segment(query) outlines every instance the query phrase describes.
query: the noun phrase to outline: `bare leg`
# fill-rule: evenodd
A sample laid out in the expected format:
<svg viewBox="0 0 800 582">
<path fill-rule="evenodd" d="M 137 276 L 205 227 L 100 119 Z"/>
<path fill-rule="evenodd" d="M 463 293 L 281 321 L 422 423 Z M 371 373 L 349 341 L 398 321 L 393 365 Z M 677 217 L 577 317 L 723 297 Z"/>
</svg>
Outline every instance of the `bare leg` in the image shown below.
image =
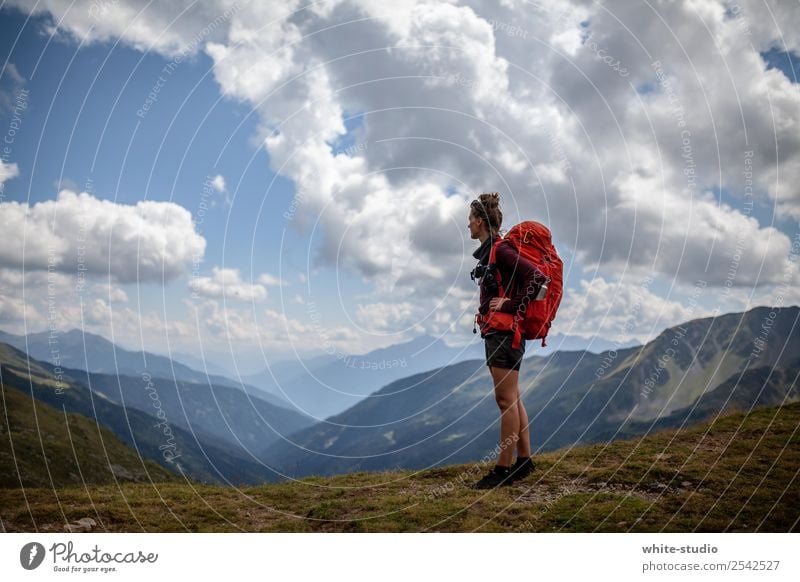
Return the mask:
<svg viewBox="0 0 800 582">
<path fill-rule="evenodd" d="M 500 449 L 497 464 L 504 466 L 512 466 L 513 454 L 519 438 L 518 432 L 520 427 L 518 379 L 519 371 L 491 366 L 490 371 L 493 377 L 496 401 L 501 412 Z"/>
<path fill-rule="evenodd" d="M 529 427 L 529 420 L 521 398 L 517 402 L 518 407 L 519 425 L 519 439 L 517 443 L 517 452 L 518 458 L 524 459 L 531 456 L 530 434 Z"/>
</svg>

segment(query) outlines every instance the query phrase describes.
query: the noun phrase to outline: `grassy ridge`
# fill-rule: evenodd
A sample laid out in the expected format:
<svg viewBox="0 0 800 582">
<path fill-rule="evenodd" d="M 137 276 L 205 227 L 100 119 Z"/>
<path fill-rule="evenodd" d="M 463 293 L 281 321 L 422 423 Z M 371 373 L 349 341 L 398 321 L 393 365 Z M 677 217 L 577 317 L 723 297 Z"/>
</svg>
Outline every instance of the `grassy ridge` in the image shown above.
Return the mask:
<svg viewBox="0 0 800 582">
<path fill-rule="evenodd" d="M 556 531 L 797 531 L 800 509 L 797 500 L 800 493 L 800 403 L 760 409 L 748 414 L 733 414 L 685 430 L 660 432 L 643 438 L 555 451 L 537 456 L 536 473 L 511 487 L 486 492 L 467 489 L 490 465 L 457 465 L 418 472 L 405 470 L 306 478 L 298 481 L 237 489 L 169 483 L 152 485 L 126 484 L 119 487 L 62 488 L 55 494 L 49 489 L 0 489 L 0 517 L 5 531 L 61 531 L 65 522 L 89 516 L 98 521 L 97 531 L 168 532 L 197 531 L 369 531 L 378 532 L 419 531 L 545 532 Z"/>
<path fill-rule="evenodd" d="M 204 483 L 233 484 L 259 484 L 276 481 L 274 472 L 262 464 L 245 457 L 241 450 L 198 429 L 190 432 L 173 423 L 160 424 L 161 417 L 130 407 L 125 407 L 104 395 L 96 384 L 93 389 L 64 373 L 60 379 L 46 369 L 47 363 L 37 362 L 13 347 L 0 343 L 0 392 L 8 395 L 1 413 L 15 418 L 14 431 L 33 440 L 29 449 L 35 450 L 40 429 L 30 401 L 35 398 L 38 410 L 53 410 L 63 417 L 64 411 L 79 415 L 71 418 L 81 426 L 95 427 L 93 433 L 87 427 L 86 434 L 93 434 L 94 442 L 84 441 L 84 446 L 99 450 L 94 456 L 102 453 L 101 440 L 106 441 L 105 435 L 111 434 L 131 449 L 118 451 L 108 458 L 124 460 L 118 464 L 129 470 L 138 467 L 138 473 L 143 473 L 140 457 L 155 462 L 163 469 Z M 48 467 L 40 461 L 30 460 L 23 454 L 12 455 L 9 442 L 0 423 L 0 437 L 7 440 L 0 447 L 0 485 L 20 486 L 14 459 L 29 464 L 30 470 L 22 473 L 25 486 L 35 485 L 24 478 L 36 480 L 38 485 L 49 486 L 48 470 L 66 477 L 53 481 L 56 487 L 72 484 L 113 482 L 107 466 L 83 464 L 83 476 L 75 469 L 71 449 L 48 456 Z M 45 435 L 45 440 L 68 443 L 69 437 L 65 430 L 55 438 Z M 169 462 L 162 447 L 179 454 L 174 463 Z M 53 419 L 47 429 L 57 430 L 58 421 L 64 424 L 63 419 Z M 101 474 L 92 475 L 93 468 L 100 468 Z M 134 480 L 145 481 L 138 475 L 134 471 Z M 83 425 L 74 418 L 83 417 Z M 107 429 L 98 433 L 97 426 Z"/>
<path fill-rule="evenodd" d="M 179 480 L 177 476 L 152 461 L 145 460 L 108 430 L 81 414 L 65 413 L 15 389 L 2 389 L 0 393 L 0 468 L 0 487 L 61 487 L 84 483 L 96 485 L 125 481 L 142 482 Z M 41 384 L 50 379 L 33 375 L 36 382 Z M 15 371 L 3 367 L 6 377 Z"/>
</svg>

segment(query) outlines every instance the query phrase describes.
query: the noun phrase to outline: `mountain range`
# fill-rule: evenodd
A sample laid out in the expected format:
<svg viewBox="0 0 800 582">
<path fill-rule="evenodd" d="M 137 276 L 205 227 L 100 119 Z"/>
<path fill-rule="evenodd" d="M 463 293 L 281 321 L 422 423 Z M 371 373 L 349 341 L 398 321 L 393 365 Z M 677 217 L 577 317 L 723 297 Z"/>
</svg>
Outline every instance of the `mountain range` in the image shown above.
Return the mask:
<svg viewBox="0 0 800 582">
<path fill-rule="evenodd" d="M 713 416 L 727 409 L 781 404 L 798 400 L 797 373 L 800 368 L 800 335 L 798 331 L 798 306 L 783 308 L 761 307 L 745 312 L 693 320 L 666 330 L 646 345 L 595 354 L 583 351 L 554 353 L 526 358 L 518 381 L 531 425 L 531 439 L 534 452 L 645 434 L 652 430 L 681 426 Z M 490 452 L 499 440 L 499 416 L 488 371 L 483 361 L 474 359 L 396 380 L 347 410 L 269 445 L 260 456 L 291 476 L 373 470 L 424 468 L 478 459 Z M 762 342 L 764 322 L 769 322 L 769 333 Z"/>
<path fill-rule="evenodd" d="M 231 386 L 277 406 L 290 409 L 319 421 L 348 409 L 392 381 L 441 366 L 484 357 L 483 343 L 477 336 L 474 342 L 462 347 L 449 347 L 442 339 L 427 335 L 362 354 L 324 355 L 275 361 L 256 374 L 233 375 L 209 359 L 178 352 L 172 353 L 171 357 L 142 350 L 124 348 L 96 334 L 76 329 L 63 332 L 42 332 L 18 335 L 0 331 L 0 341 L 11 345 L 38 360 L 95 373 L 136 377 L 146 372 L 153 377 L 213 386 Z M 593 351 L 602 346 L 612 349 L 624 346 L 600 339 L 591 340 L 554 334 L 544 349 L 537 342 L 530 342 L 525 356 L 551 354 L 557 347 L 561 352 L 571 346 L 588 345 Z"/>
<path fill-rule="evenodd" d="M 7 343 L 0 343 L 0 370 L 5 418 L 1 428 L 22 447 L 36 448 L 36 439 L 63 445 L 64 434 L 77 434 L 76 462 L 65 458 L 63 467 L 42 448 L 42 457 L 32 464 L 16 463 L 17 448 L 0 449 L 8 486 L 17 482 L 77 484 L 87 479 L 93 482 L 166 478 L 163 469 L 182 478 L 205 483 L 236 484 L 271 482 L 307 475 L 329 475 L 363 470 L 416 469 L 473 461 L 490 453 L 498 442 L 499 426 L 491 379 L 483 357 L 453 362 L 453 350 L 430 336 L 369 353 L 371 360 L 322 356 L 302 362 L 279 362 L 270 369 L 273 381 L 287 392 L 269 400 L 264 378 L 249 378 L 243 383 L 204 374 L 160 356 L 123 350 L 97 336 L 77 338 L 71 333 L 59 335 L 60 368 L 29 355 Z M 658 430 L 683 427 L 731 410 L 786 404 L 798 400 L 797 376 L 800 365 L 799 307 L 758 307 L 749 311 L 693 320 L 667 329 L 644 345 L 600 352 L 558 351 L 542 355 L 531 349 L 520 374 L 521 394 L 530 418 L 534 452 L 640 436 Z M 298 378 L 302 373 L 337 381 L 356 402 L 346 409 L 321 420 L 298 413 L 295 407 L 325 397 Z M 117 451 L 114 463 L 104 462 L 98 441 Z M 26 342 L 41 354 L 48 344 L 29 335 Z M 317 408 L 341 406 L 338 395 Z M 405 358 L 407 366 L 380 366 Z M 84 367 L 69 367 L 82 353 Z M 115 363 L 102 362 L 101 353 L 110 353 Z M 370 393 L 381 378 L 390 380 Z M 39 415 L 48 422 L 37 425 Z"/>
<path fill-rule="evenodd" d="M 313 358 L 277 362 L 256 374 L 243 377 L 243 381 L 256 386 L 282 399 L 287 400 L 300 411 L 321 420 L 344 411 L 393 381 L 439 367 L 453 365 L 463 361 L 485 358 L 484 343 L 477 335 L 474 342 L 462 347 L 450 347 L 441 339 L 427 334 L 410 341 L 371 351 L 362 355 L 320 356 Z M 619 348 L 629 344 L 618 344 L 600 339 L 590 341 L 580 338 L 556 334 L 549 339 L 546 347 L 542 348 L 538 340 L 529 342 L 525 357 L 552 353 L 557 345 L 562 350 L 572 346 L 589 344 L 593 351 L 601 346 L 605 349 Z"/>
<path fill-rule="evenodd" d="M 0 331 L 0 342 L 8 344 L 28 354 L 35 359 L 69 368 L 104 374 L 118 374 L 135 377 L 145 373 L 153 377 L 166 378 L 200 384 L 234 387 L 254 395 L 275 405 L 287 408 L 293 408 L 290 404 L 273 393 L 265 392 L 256 387 L 238 382 L 226 376 L 202 372 L 167 357 L 142 350 L 128 350 L 96 334 L 76 329 L 55 333 L 45 332 L 31 333 L 24 336 Z"/>
<path fill-rule="evenodd" d="M 57 412 L 81 414 L 92 425 L 105 429 L 130 448 L 136 456 L 155 462 L 174 473 L 199 482 L 226 484 L 249 484 L 273 481 L 281 477 L 249 451 L 309 424 L 311 419 L 250 396 L 239 390 L 226 386 L 215 387 L 147 376 L 134 378 L 122 375 L 94 374 L 34 360 L 12 346 L 0 342 L 0 381 L 4 393 L 18 391 L 26 397 Z M 18 398 L 4 399 L 5 414 L 14 414 L 21 421 Z M 20 431 L 38 433 L 37 417 L 32 415 Z"/>
<path fill-rule="evenodd" d="M 797 532 L 800 526 L 800 481 L 797 477 L 800 460 L 800 402 L 774 407 L 760 407 L 747 414 L 735 412 L 677 430 L 666 430 L 645 436 L 536 454 L 536 470 L 524 479 L 491 491 L 469 488 L 492 465 L 492 459 L 423 470 L 351 473 L 327 477 L 311 477 L 238 489 L 220 486 L 179 483 L 118 482 L 113 486 L 41 487 L 0 487 L 0 523 L 4 532 L 54 533 L 72 529 L 70 522 L 82 522 L 89 515 L 95 532 L 289 532 L 328 533 L 370 532 L 593 533 L 782 532 Z"/>
</svg>

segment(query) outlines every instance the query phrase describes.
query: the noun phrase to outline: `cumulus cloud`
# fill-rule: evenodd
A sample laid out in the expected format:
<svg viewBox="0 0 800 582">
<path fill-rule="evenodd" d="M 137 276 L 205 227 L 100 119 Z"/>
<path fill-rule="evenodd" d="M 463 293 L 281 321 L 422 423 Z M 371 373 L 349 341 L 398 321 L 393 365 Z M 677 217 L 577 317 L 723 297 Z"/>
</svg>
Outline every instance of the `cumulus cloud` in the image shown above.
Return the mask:
<svg viewBox="0 0 800 582">
<path fill-rule="evenodd" d="M 230 18 L 247 0 L 219 0 L 212 2 L 195 2 L 191 0 L 177 0 L 159 6 L 145 0 L 79 0 L 66 2 L 59 0 L 12 0 L 9 4 L 34 15 L 44 15 L 50 19 L 46 28 L 47 33 L 68 35 L 86 44 L 119 39 L 143 52 L 155 51 L 171 58 L 181 55 L 193 55 L 203 43 L 226 37 Z"/>
<path fill-rule="evenodd" d="M 18 167 L 16 163 L 7 163 L 0 159 L 0 188 L 2 188 L 4 183 L 8 180 L 13 178 L 19 175 Z"/>
<path fill-rule="evenodd" d="M 293 350 L 302 353 L 310 349 L 322 349 L 330 353 L 338 352 L 348 354 L 360 352 L 368 335 L 343 326 L 326 326 L 317 321 L 305 322 L 290 317 L 283 313 L 270 309 L 255 311 L 220 306 L 219 300 L 207 299 L 197 303 L 186 300 L 185 303 L 209 335 L 217 341 L 226 341 L 244 343 L 251 348 L 257 343 L 268 352 L 289 352 Z M 378 342 L 373 342 L 373 347 L 382 347 Z"/>
<path fill-rule="evenodd" d="M 215 267 L 212 270 L 212 277 L 193 277 L 189 282 L 189 287 L 194 294 L 201 297 L 214 298 L 224 298 L 228 300 L 235 300 L 260 302 L 267 299 L 267 289 L 261 284 L 255 284 L 243 282 L 238 269 Z"/>
<path fill-rule="evenodd" d="M 195 231 L 190 212 L 177 204 L 169 202 L 141 201 L 132 206 L 99 199 L 85 192 L 79 193 L 62 189 L 56 199 L 32 204 L 11 201 L 0 204 L 0 229 L 5 233 L 5 242 L 0 248 L 0 265 L 27 270 L 56 270 L 68 273 L 82 271 L 90 274 L 112 276 L 121 283 L 170 281 L 183 274 L 192 261 L 203 256 L 206 240 Z"/>
<path fill-rule="evenodd" d="M 599 335 L 608 340 L 625 342 L 635 338 L 644 343 L 674 323 L 707 316 L 714 313 L 698 305 L 701 295 L 707 292 L 707 286 L 702 282 L 695 287 L 696 292 L 690 292 L 687 298 L 661 296 L 656 292 L 653 279 L 647 276 L 636 279 L 610 281 L 600 276 L 590 280 L 582 279 L 578 288 L 567 289 L 557 317 L 560 323 L 559 331 L 563 334 L 590 338 Z"/>
<path fill-rule="evenodd" d="M 4 86 L 0 88 L 0 112 L 7 114 L 11 117 L 11 123 L 8 129 L 14 130 L 13 134 L 9 133 L 6 137 L 13 143 L 16 131 L 18 131 L 22 121 L 22 117 L 28 105 L 28 92 L 24 87 L 27 81 L 19 72 L 15 64 L 8 60 L 0 73 L 0 79 Z M 8 151 L 4 151 L 4 158 L 7 158 Z M 4 148 L 10 144 L 7 140 L 4 144 Z M 0 177 L 0 187 L 2 184 L 2 177 Z"/>
<path fill-rule="evenodd" d="M 400 303 L 376 303 L 358 306 L 357 311 L 358 322 L 366 329 L 372 332 L 384 332 L 401 331 L 403 327 L 412 327 L 418 323 L 424 314 L 412 304 L 407 302 Z"/>
<path fill-rule="evenodd" d="M 102 295 L 110 301 L 117 303 L 123 303 L 128 302 L 128 298 L 127 294 L 124 290 L 117 286 L 104 283 L 99 283 L 92 286 L 93 291 Z"/>
<path fill-rule="evenodd" d="M 226 188 L 225 180 L 223 176 L 219 174 L 213 177 L 211 183 L 214 189 L 218 192 L 225 192 Z"/>
<path fill-rule="evenodd" d="M 8 296 L 4 295 L 0 295 L 0 322 L 4 325 L 10 324 L 13 325 L 24 321 L 25 311 L 25 306 L 21 298 Z"/>
<path fill-rule="evenodd" d="M 260 284 L 267 286 L 284 286 L 288 285 L 288 282 L 279 278 L 266 273 L 262 273 L 257 279 Z"/>
<path fill-rule="evenodd" d="M 135 309 L 118 305 L 127 302 L 127 295 L 122 288 L 104 283 L 85 285 L 77 277 L 57 271 L 25 270 L 0 267 L 0 322 L 4 330 L 19 334 L 48 330 L 65 331 L 75 328 L 98 333 L 106 337 L 112 337 L 126 345 L 139 344 L 143 335 L 151 342 L 162 343 L 168 333 L 175 340 L 185 340 L 188 335 L 188 326 L 181 321 L 166 322 L 154 311 Z"/>
<path fill-rule="evenodd" d="M 220 173 L 210 178 L 208 184 L 213 191 L 222 196 L 226 205 L 230 207 L 232 204 L 232 199 L 227 189 L 225 178 Z M 216 206 L 216 200 L 212 200 L 211 205 L 212 207 Z"/>
<path fill-rule="evenodd" d="M 612 269 L 656 266 L 662 276 L 689 282 L 702 273 L 713 285 L 725 281 L 727 263 L 741 235 L 747 242 L 750 264 L 761 264 L 758 285 L 777 281 L 789 243 L 787 235 L 742 213 L 745 157 L 754 151 L 756 196 L 770 196 L 783 216 L 792 216 L 798 196 L 791 188 L 793 177 L 775 180 L 777 167 L 791 175 L 800 151 L 796 127 L 800 113 L 800 90 L 777 71 L 769 71 L 718 2 L 649 7 L 610 2 L 602 8 L 559 4 L 548 10 L 522 10 L 519 4 L 411 2 L 396 6 L 343 2 L 328 3 L 325 12 L 296 15 L 265 42 L 259 35 L 243 35 L 245 13 L 236 16 L 240 43 L 209 47 L 216 78 L 228 95 L 253 104 L 272 131 L 264 138 L 273 169 L 291 178 L 306 195 L 301 211 L 322 224 L 325 238 L 317 256 L 318 264 L 349 264 L 388 289 L 411 274 L 441 283 L 453 273 L 453 257 L 465 247 L 461 221 L 468 196 L 447 191 L 438 173 L 443 169 L 467 191 L 504 190 L 509 221 L 531 216 L 550 224 L 560 241 L 573 241 L 580 260 Z M 358 137 L 371 145 L 356 156 L 337 155 L 334 145 L 346 132 L 342 123 L 346 111 L 367 111 Z M 252 56 L 281 43 L 281 79 L 262 75 Z M 630 77 L 622 78 L 580 40 L 588 34 L 606 52 L 624 63 Z M 320 20 L 349 24 L 329 28 L 296 45 L 296 31 L 320 25 Z M 741 199 L 740 207 L 707 199 L 716 186 Z M 681 136 L 689 128 L 692 181 L 687 181 L 687 151 Z M 680 46 L 668 41 L 676 29 L 688 37 Z M 413 168 L 412 172 L 380 172 L 387 167 Z M 677 219 L 693 212 L 690 228 Z M 682 118 L 676 117 L 675 98 L 683 104 Z M 734 285 L 750 285 L 753 281 L 741 276 Z M 374 242 L 366 253 L 359 240 Z M 648 32 L 633 37 L 629 30 Z"/>
<path fill-rule="evenodd" d="M 394 3 L 334 0 L 299 10 L 298 1 L 243 3 L 201 42 L 191 43 L 203 25 L 232 4 L 214 1 L 190 6 L 188 1 L 144 8 L 145 2 L 129 2 L 114 16 L 90 26 L 85 4 L 50 0 L 35 9 L 49 11 L 62 28 L 94 40 L 120 36 L 130 45 L 169 54 L 189 45 L 213 60 L 213 74 L 225 97 L 245 103 L 259 113 L 259 131 L 273 170 L 292 181 L 303 198 L 291 222 L 302 233 L 317 224 L 320 233 L 312 267 L 329 265 L 354 271 L 375 284 L 376 295 L 366 297 L 354 316 L 381 329 L 421 321 L 438 329 L 463 318 L 475 302 L 468 275 L 475 243 L 465 236 L 467 203 L 477 191 L 502 191 L 507 226 L 527 217 L 547 223 L 578 268 L 605 272 L 573 292 L 589 294 L 628 273 L 648 273 L 685 287 L 697 280 L 742 291 L 781 283 L 791 243 L 783 225 L 800 217 L 800 132 L 800 88 L 778 70 L 768 68 L 759 51 L 798 49 L 800 7 L 797 3 L 701 0 L 667 3 L 555 1 L 539 7 L 523 0 L 445 2 L 422 0 Z M 687 314 L 680 301 L 647 296 L 649 306 L 677 319 Z M 770 205 L 780 223 L 767 224 L 750 209 Z M 587 308 L 565 302 L 566 313 L 579 318 Z M 221 286 L 211 277 L 204 282 L 218 294 Z M 121 26 L 135 14 L 137 27 Z M 342 148 L 353 140 L 367 147 Z"/>
<path fill-rule="evenodd" d="M 9 61 L 5 65 L 3 71 L 3 76 L 7 76 L 10 81 L 13 85 L 20 85 L 24 84 L 27 80 L 20 74 L 15 64 Z"/>
</svg>

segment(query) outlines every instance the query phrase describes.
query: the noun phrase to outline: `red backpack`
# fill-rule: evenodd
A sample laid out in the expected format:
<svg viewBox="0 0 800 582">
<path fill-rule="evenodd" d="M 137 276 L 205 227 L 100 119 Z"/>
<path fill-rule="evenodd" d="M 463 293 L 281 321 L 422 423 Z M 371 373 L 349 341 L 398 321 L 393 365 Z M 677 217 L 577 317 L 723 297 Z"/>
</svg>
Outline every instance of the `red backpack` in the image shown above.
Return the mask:
<svg viewBox="0 0 800 582">
<path fill-rule="evenodd" d="M 498 236 L 492 247 L 489 258 L 489 265 L 496 264 L 496 245 L 500 243 L 511 244 L 522 257 L 530 261 L 546 276 L 550 279 L 545 297 L 541 300 L 528 301 L 524 314 L 520 313 L 513 314 L 490 310 L 487 315 L 476 314 L 476 320 L 481 327 L 482 335 L 488 329 L 514 332 L 513 349 L 519 349 L 522 339 L 542 339 L 542 347 L 547 346 L 545 341 L 563 296 L 563 264 L 554 247 L 550 230 L 542 224 L 534 221 L 525 221 L 516 225 L 503 237 Z M 495 268 L 494 273 L 499 285 L 499 297 L 505 297 L 506 286 L 501 279 L 499 271 Z"/>
</svg>

